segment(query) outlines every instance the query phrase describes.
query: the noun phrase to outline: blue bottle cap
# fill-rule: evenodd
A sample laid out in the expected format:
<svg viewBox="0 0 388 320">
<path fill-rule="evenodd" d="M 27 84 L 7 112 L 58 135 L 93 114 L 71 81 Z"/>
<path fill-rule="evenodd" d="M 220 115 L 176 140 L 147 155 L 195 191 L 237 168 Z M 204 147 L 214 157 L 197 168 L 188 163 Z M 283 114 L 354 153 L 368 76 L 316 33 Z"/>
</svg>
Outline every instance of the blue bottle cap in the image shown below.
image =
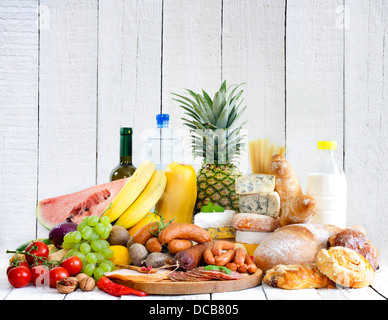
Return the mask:
<svg viewBox="0 0 388 320">
<path fill-rule="evenodd" d="M 164 127 L 168 127 L 169 119 L 169 114 L 159 114 L 156 116 L 157 124 L 157 125 L 159 128 Z"/>
</svg>

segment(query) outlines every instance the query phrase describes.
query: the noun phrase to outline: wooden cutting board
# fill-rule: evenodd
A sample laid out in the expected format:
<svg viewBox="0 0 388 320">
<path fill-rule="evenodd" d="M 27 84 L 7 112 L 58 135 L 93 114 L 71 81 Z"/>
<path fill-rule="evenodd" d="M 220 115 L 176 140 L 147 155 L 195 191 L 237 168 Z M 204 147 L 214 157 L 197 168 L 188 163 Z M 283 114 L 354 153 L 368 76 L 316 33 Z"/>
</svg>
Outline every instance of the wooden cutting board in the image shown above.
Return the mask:
<svg viewBox="0 0 388 320">
<path fill-rule="evenodd" d="M 124 285 L 131 288 L 151 294 L 160 295 L 181 295 L 202 294 L 226 292 L 237 291 L 255 287 L 261 284 L 263 272 L 259 270 L 254 274 L 250 275 L 246 274 L 245 278 L 238 280 L 222 280 L 198 282 L 174 282 L 170 280 L 165 280 L 152 282 L 137 282 L 132 280 L 110 279 L 116 283 Z"/>
</svg>

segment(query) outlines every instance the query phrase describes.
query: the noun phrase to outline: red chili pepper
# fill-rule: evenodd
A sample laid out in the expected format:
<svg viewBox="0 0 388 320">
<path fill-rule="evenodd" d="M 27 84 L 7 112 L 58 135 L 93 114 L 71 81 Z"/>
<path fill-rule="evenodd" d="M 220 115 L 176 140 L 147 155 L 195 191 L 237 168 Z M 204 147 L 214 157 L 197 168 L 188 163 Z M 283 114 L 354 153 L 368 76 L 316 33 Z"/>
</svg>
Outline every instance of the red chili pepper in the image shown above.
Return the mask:
<svg viewBox="0 0 388 320">
<path fill-rule="evenodd" d="M 107 293 L 114 296 L 119 297 L 123 295 L 136 295 L 141 297 L 148 296 L 148 294 L 144 292 L 140 291 L 118 284 L 115 283 L 105 276 L 102 276 L 97 282 L 97 287 Z"/>
</svg>

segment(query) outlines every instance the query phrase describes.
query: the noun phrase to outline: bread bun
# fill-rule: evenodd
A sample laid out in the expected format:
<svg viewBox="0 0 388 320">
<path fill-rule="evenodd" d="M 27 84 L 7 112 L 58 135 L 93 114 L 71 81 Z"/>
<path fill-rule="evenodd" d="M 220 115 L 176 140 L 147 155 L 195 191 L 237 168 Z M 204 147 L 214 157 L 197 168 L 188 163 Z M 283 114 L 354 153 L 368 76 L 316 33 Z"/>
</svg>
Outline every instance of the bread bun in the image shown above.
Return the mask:
<svg viewBox="0 0 388 320">
<path fill-rule="evenodd" d="M 254 253 L 254 261 L 259 268 L 264 272 L 278 265 L 292 265 L 294 264 L 301 265 L 314 263 L 316 254 L 320 249 L 329 247 L 327 246 L 329 237 L 343 230 L 335 226 L 316 224 L 295 224 L 282 227 L 264 240 L 256 249 Z"/>
<path fill-rule="evenodd" d="M 371 265 L 362 255 L 351 249 L 343 247 L 332 247 L 328 250 L 322 248 L 316 255 L 315 261 L 320 271 L 330 279 L 336 283 L 345 287 L 356 288 L 363 288 L 371 285 L 375 277 L 375 272 Z"/>
<path fill-rule="evenodd" d="M 357 230 L 353 228 L 348 228 L 329 238 L 329 242 L 331 247 L 342 246 L 353 250 L 357 252 L 367 259 L 371 264 L 375 272 L 378 268 L 378 251 L 376 247 L 369 242 L 365 234 L 361 231 Z"/>
<path fill-rule="evenodd" d="M 263 282 L 273 287 L 278 288 L 290 290 L 302 289 L 317 288 L 334 288 L 336 284 L 319 271 L 319 270 L 315 264 L 311 264 L 309 265 L 279 265 L 267 271 L 265 277 L 263 278 Z"/>
</svg>

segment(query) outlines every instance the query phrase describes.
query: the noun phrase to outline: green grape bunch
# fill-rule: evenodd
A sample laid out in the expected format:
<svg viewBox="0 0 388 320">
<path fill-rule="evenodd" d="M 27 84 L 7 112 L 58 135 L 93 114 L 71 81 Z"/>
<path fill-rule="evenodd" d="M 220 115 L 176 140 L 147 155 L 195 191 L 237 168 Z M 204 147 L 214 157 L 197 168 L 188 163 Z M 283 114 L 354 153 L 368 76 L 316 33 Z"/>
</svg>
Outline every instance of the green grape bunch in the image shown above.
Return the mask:
<svg viewBox="0 0 388 320">
<path fill-rule="evenodd" d="M 100 218 L 96 216 L 91 216 L 89 217 L 85 217 L 78 226 L 76 231 L 69 232 L 64 237 L 63 248 L 70 251 L 66 255 L 67 257 L 76 256 L 80 258 L 83 264 L 82 272 L 92 277 L 97 281 L 102 277 L 104 273 L 113 271 L 115 264 L 108 259 L 112 257 L 114 253 L 109 247 L 110 245 L 107 240 L 110 234 L 112 227 L 109 218 L 105 216 Z"/>
</svg>

